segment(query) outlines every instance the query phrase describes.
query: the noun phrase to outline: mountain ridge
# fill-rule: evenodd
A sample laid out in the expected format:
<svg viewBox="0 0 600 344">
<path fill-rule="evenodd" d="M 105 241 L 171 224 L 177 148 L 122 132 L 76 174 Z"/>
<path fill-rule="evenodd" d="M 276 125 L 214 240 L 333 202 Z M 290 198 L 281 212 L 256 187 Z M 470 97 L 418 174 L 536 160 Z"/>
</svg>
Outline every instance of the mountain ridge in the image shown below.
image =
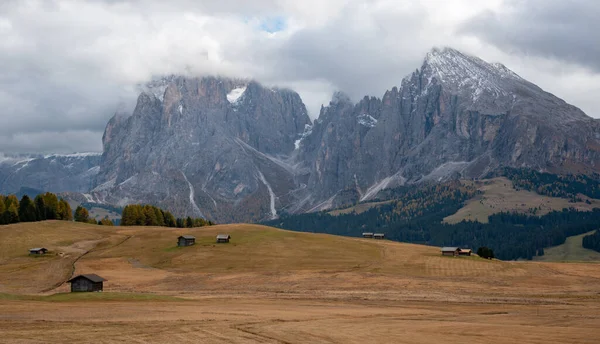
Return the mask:
<svg viewBox="0 0 600 344">
<path fill-rule="evenodd" d="M 109 121 L 103 136 L 103 153 L 89 190 L 92 199 L 123 205 L 127 203 L 149 203 L 171 210 L 178 215 L 203 216 L 219 222 L 256 221 L 275 218 L 282 213 L 298 213 L 328 209 L 371 199 L 386 188 L 429 181 L 439 182 L 459 178 L 483 178 L 503 167 L 527 168 L 558 173 L 588 173 L 600 171 L 600 124 L 580 110 L 522 78 L 500 63 L 490 63 L 450 48 L 435 48 L 426 55 L 421 66 L 402 80 L 399 86 L 386 91 L 381 98 L 366 96 L 355 103 L 344 93 L 336 92 L 314 121 L 310 119 L 300 96 L 292 90 L 264 87 L 254 80 L 211 77 L 196 78 L 171 76 L 155 80 L 142 88 L 134 112 L 128 116 L 118 111 Z"/>
</svg>

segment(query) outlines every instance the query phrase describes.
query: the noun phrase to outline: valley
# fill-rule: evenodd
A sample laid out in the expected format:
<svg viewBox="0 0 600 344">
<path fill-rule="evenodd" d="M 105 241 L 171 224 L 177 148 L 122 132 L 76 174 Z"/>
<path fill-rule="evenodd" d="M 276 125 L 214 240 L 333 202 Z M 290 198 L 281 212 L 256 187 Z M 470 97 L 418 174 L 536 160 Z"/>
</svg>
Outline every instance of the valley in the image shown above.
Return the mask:
<svg viewBox="0 0 600 344">
<path fill-rule="evenodd" d="M 188 229 L 174 229 L 158 227 L 106 227 L 57 221 L 3 226 L 0 231 L 0 317 L 1 343 L 35 343 L 42 336 L 45 342 L 87 341 L 91 332 L 101 343 L 134 342 L 163 343 L 298 343 L 306 342 L 347 343 L 429 342 L 447 338 L 478 343 L 538 343 L 544 340 L 559 340 L 572 343 L 595 343 L 597 325 L 600 320 L 600 264 L 490 261 L 474 257 L 442 257 L 436 247 L 285 231 L 263 226 L 238 224 Z M 65 282 L 72 274 L 95 273 L 106 279 L 104 292 L 71 294 Z M 176 247 L 176 237 L 182 234 L 193 234 L 197 239 L 196 246 Z M 37 244 L 49 248 L 48 256 L 29 257 L 26 249 Z M 232 237 L 230 244 L 214 244 L 214 236 L 219 233 L 228 233 Z"/>
</svg>

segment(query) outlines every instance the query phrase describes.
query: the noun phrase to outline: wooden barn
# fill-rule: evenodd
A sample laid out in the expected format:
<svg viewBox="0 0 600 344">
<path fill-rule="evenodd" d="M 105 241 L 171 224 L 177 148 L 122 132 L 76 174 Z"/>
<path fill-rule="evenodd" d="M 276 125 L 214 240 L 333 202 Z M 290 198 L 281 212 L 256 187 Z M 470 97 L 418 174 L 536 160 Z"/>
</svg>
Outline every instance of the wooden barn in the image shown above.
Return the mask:
<svg viewBox="0 0 600 344">
<path fill-rule="evenodd" d="M 362 233 L 363 238 L 373 238 L 374 234 L 375 233 L 369 232 L 364 232 L 366 233 Z"/>
<path fill-rule="evenodd" d="M 47 253 L 49 251 L 45 248 L 33 248 L 29 250 L 29 254 L 36 255 L 42 255 Z"/>
<path fill-rule="evenodd" d="M 458 253 L 461 256 L 471 256 L 472 254 L 472 250 L 470 249 L 465 249 L 461 248 Z"/>
<path fill-rule="evenodd" d="M 218 236 L 217 234 L 216 241 L 218 243 L 229 243 L 230 239 L 231 239 L 230 235 L 226 234 L 219 234 Z"/>
<path fill-rule="evenodd" d="M 195 239 L 197 239 L 193 236 L 187 235 L 181 235 L 183 236 L 179 236 L 178 239 L 177 246 L 181 246 L 179 247 L 186 246 L 190 246 L 195 244 Z"/>
<path fill-rule="evenodd" d="M 374 233 L 373 236 L 374 239 L 383 239 L 385 238 L 385 234 L 383 233 Z"/>
<path fill-rule="evenodd" d="M 442 255 L 445 256 L 458 256 L 460 251 L 460 248 L 456 247 L 442 247 L 441 250 Z"/>
<path fill-rule="evenodd" d="M 99 292 L 103 290 L 103 282 L 107 280 L 95 274 L 82 274 L 84 275 L 79 275 L 66 282 L 71 283 L 71 292 Z"/>
</svg>

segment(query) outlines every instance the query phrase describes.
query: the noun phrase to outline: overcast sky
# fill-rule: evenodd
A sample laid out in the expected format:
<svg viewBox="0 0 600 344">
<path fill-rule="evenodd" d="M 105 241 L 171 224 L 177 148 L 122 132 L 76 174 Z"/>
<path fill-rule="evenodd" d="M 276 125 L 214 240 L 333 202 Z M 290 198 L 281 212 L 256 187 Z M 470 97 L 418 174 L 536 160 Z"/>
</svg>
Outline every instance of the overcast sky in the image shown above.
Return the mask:
<svg viewBox="0 0 600 344">
<path fill-rule="evenodd" d="M 344 91 L 356 100 L 365 95 L 381 96 L 385 90 L 401 83 L 401 79 L 420 66 L 424 55 L 434 46 L 449 46 L 492 62 L 501 62 L 520 75 L 580 108 L 592 117 L 600 117 L 600 0 L 421 0 L 417 1 L 387 0 L 360 1 L 322 0 L 147 0 L 58 0 L 54 1 L 2 0 L 0 6 L 0 153 L 63 153 L 101 150 L 101 138 L 105 125 L 121 102 L 132 106 L 137 95 L 134 86 L 156 75 L 186 73 L 198 76 L 212 74 L 235 77 L 250 77 L 266 84 L 290 87 L 300 93 L 314 119 L 321 104 L 328 104 L 334 90 Z"/>
</svg>

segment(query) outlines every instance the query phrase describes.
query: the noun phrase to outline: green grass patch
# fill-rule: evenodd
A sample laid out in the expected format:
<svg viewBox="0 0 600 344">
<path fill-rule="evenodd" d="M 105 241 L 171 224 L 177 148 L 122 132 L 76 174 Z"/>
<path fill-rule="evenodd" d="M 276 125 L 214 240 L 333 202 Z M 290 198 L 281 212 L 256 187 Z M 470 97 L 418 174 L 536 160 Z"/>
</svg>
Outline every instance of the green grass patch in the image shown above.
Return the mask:
<svg viewBox="0 0 600 344">
<path fill-rule="evenodd" d="M 534 257 L 534 260 L 539 261 L 564 262 L 600 262 L 600 252 L 593 251 L 582 247 L 582 238 L 586 235 L 593 233 L 593 232 L 585 233 L 580 235 L 568 237 L 564 244 L 544 249 L 544 256 Z"/>
</svg>

